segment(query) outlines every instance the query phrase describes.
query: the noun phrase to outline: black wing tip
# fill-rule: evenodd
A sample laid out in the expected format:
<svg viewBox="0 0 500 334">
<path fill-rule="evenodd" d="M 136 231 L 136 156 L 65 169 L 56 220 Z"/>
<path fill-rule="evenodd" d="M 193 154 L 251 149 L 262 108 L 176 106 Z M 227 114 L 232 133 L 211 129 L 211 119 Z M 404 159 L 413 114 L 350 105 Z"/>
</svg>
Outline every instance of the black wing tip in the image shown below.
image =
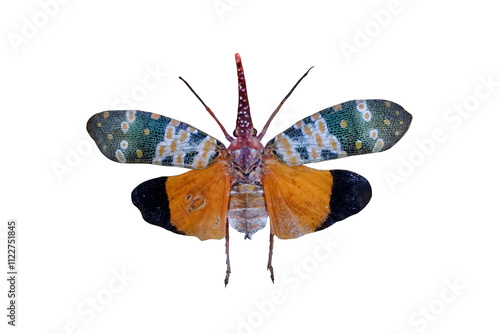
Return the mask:
<svg viewBox="0 0 500 334">
<path fill-rule="evenodd" d="M 410 113 L 404 108 L 399 104 L 390 100 L 379 100 L 381 101 L 390 103 L 390 106 L 393 108 L 398 109 L 398 111 L 403 113 L 402 117 L 404 118 L 408 125 L 409 128 L 411 122 L 413 118 L 412 114 Z"/>
<path fill-rule="evenodd" d="M 89 118 L 86 124 L 86 128 L 87 132 L 91 135 L 92 139 L 93 137 L 94 139 L 93 134 L 94 133 L 93 129 L 97 124 L 96 118 L 100 115 L 99 114 L 100 113 L 95 114 Z"/>
<path fill-rule="evenodd" d="M 161 177 L 153 179 L 144 182 L 139 185 L 133 190 L 131 195 L 133 204 L 139 209 L 144 220 L 149 223 L 166 229 L 177 234 L 185 234 L 182 232 L 178 231 L 176 227 L 170 223 L 170 211 L 168 197 L 166 190 L 166 185 L 167 177 Z"/>
<path fill-rule="evenodd" d="M 100 137 L 99 133 L 99 129 L 98 125 L 100 117 L 100 113 L 98 113 L 93 115 L 93 116 L 89 118 L 86 124 L 86 129 L 88 133 L 92 139 L 96 144 L 101 152 L 104 154 L 102 151 L 103 138 Z"/>
<path fill-rule="evenodd" d="M 333 180 L 330 201 L 330 213 L 326 220 L 315 230 L 318 231 L 326 228 L 334 224 L 335 222 L 340 221 L 360 212 L 369 202 L 372 196 L 372 190 L 369 181 L 359 174 L 345 170 L 330 170 Z"/>
<path fill-rule="evenodd" d="M 100 139 L 99 135 L 102 130 L 100 123 L 105 119 L 104 114 L 104 113 L 108 112 L 112 112 L 110 111 L 103 111 L 95 114 L 91 116 L 88 120 L 86 124 L 86 129 L 89 134 L 96 143 L 98 143 L 103 140 L 101 139 Z"/>
</svg>

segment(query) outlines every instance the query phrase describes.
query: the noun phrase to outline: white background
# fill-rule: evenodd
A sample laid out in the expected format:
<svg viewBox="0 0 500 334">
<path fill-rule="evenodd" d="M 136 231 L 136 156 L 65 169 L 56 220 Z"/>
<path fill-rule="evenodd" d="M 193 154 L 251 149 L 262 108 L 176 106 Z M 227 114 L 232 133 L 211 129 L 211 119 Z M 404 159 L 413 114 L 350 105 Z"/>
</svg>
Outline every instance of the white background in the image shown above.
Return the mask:
<svg viewBox="0 0 500 334">
<path fill-rule="evenodd" d="M 266 1 L 260 0 L 152 1 L 32 1 L 2 2 L 0 13 L 2 32 L 0 74 L 2 112 L 1 127 L 1 268 L 5 268 L 6 220 L 16 218 L 19 226 L 18 328 L 6 326 L 7 285 L 4 278 L 0 283 L 1 326 L 13 333 L 339 333 L 499 333 L 499 244 L 497 135 L 500 92 L 498 8 L 490 1 L 352 1 Z M 331 105 L 352 99 L 381 98 L 398 102 L 415 118 L 407 135 L 388 152 L 315 164 L 320 169 L 350 169 L 370 179 L 374 198 L 362 212 L 323 231 L 294 240 L 276 240 L 274 261 L 276 281 L 273 286 L 266 271 L 269 228 L 255 234 L 252 241 L 244 240 L 242 234 L 231 230 L 231 257 L 233 273 L 228 287 L 224 289 L 225 260 L 223 240 L 207 241 L 176 235 L 144 222 L 129 198 L 133 187 L 150 178 L 181 173 L 182 169 L 112 163 L 99 153 L 85 130 L 86 120 L 98 111 L 123 107 L 122 95 L 132 95 L 127 106 L 175 117 L 223 140 L 222 132 L 177 76 L 185 77 L 231 132 L 234 127 L 237 96 L 234 52 L 242 54 L 254 124 L 260 128 L 293 84 L 311 65 L 315 66 L 284 106 L 264 141 L 302 118 Z M 161 72 L 154 88 L 142 86 L 151 71 Z M 341 50 L 349 45 L 357 51 L 349 56 Z"/>
</svg>

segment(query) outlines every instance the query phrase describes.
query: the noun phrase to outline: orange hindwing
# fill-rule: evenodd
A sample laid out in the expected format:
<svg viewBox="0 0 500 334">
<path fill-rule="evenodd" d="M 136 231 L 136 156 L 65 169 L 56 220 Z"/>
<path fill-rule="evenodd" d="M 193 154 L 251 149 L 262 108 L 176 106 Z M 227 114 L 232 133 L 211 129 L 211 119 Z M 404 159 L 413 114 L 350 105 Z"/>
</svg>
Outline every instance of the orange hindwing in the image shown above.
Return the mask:
<svg viewBox="0 0 500 334">
<path fill-rule="evenodd" d="M 264 161 L 264 172 L 262 176 L 267 211 L 270 218 L 271 232 L 281 239 L 292 239 L 330 226 L 337 221 L 341 220 L 362 210 L 371 199 L 371 188 L 367 180 L 355 173 L 349 171 L 339 170 L 324 171 L 302 166 L 289 167 L 275 158 L 269 158 Z"/>
<path fill-rule="evenodd" d="M 220 239 L 226 236 L 226 221 L 230 187 L 230 179 L 226 169 L 226 164 L 218 158 L 214 163 L 205 169 L 199 170 L 193 170 L 180 175 L 169 177 L 163 177 L 147 181 L 139 185 L 132 193 L 132 200 L 142 213 L 144 219 L 149 223 L 163 227 L 173 232 L 197 237 L 201 240 L 212 239 Z"/>
</svg>

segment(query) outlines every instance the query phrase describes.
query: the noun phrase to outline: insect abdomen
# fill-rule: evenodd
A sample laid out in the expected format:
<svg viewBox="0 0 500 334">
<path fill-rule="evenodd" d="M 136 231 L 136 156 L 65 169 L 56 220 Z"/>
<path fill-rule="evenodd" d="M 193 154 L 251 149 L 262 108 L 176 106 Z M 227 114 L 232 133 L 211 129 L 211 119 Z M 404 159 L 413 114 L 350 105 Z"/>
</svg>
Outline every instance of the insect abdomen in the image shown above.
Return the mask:
<svg viewBox="0 0 500 334">
<path fill-rule="evenodd" d="M 250 238 L 256 232 L 261 229 L 266 225 L 267 215 L 265 204 L 263 188 L 261 184 L 255 183 L 248 184 L 246 183 L 237 183 L 232 186 L 230 193 L 228 216 L 229 222 L 231 226 L 240 232 L 245 233 L 245 238 Z"/>
</svg>

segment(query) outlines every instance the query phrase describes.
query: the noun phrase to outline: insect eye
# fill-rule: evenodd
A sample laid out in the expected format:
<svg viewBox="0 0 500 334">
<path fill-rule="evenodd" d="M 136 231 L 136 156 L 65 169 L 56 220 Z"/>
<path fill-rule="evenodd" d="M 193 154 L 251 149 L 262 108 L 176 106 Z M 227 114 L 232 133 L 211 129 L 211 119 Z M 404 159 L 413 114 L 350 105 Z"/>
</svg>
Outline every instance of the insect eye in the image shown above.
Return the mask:
<svg viewBox="0 0 500 334">
<path fill-rule="evenodd" d="M 238 132 L 240 131 L 234 130 L 233 132 L 233 136 L 236 137 L 238 136 Z"/>
<path fill-rule="evenodd" d="M 254 136 L 258 135 L 257 134 L 257 130 L 254 128 L 253 127 L 252 134 Z"/>
</svg>

